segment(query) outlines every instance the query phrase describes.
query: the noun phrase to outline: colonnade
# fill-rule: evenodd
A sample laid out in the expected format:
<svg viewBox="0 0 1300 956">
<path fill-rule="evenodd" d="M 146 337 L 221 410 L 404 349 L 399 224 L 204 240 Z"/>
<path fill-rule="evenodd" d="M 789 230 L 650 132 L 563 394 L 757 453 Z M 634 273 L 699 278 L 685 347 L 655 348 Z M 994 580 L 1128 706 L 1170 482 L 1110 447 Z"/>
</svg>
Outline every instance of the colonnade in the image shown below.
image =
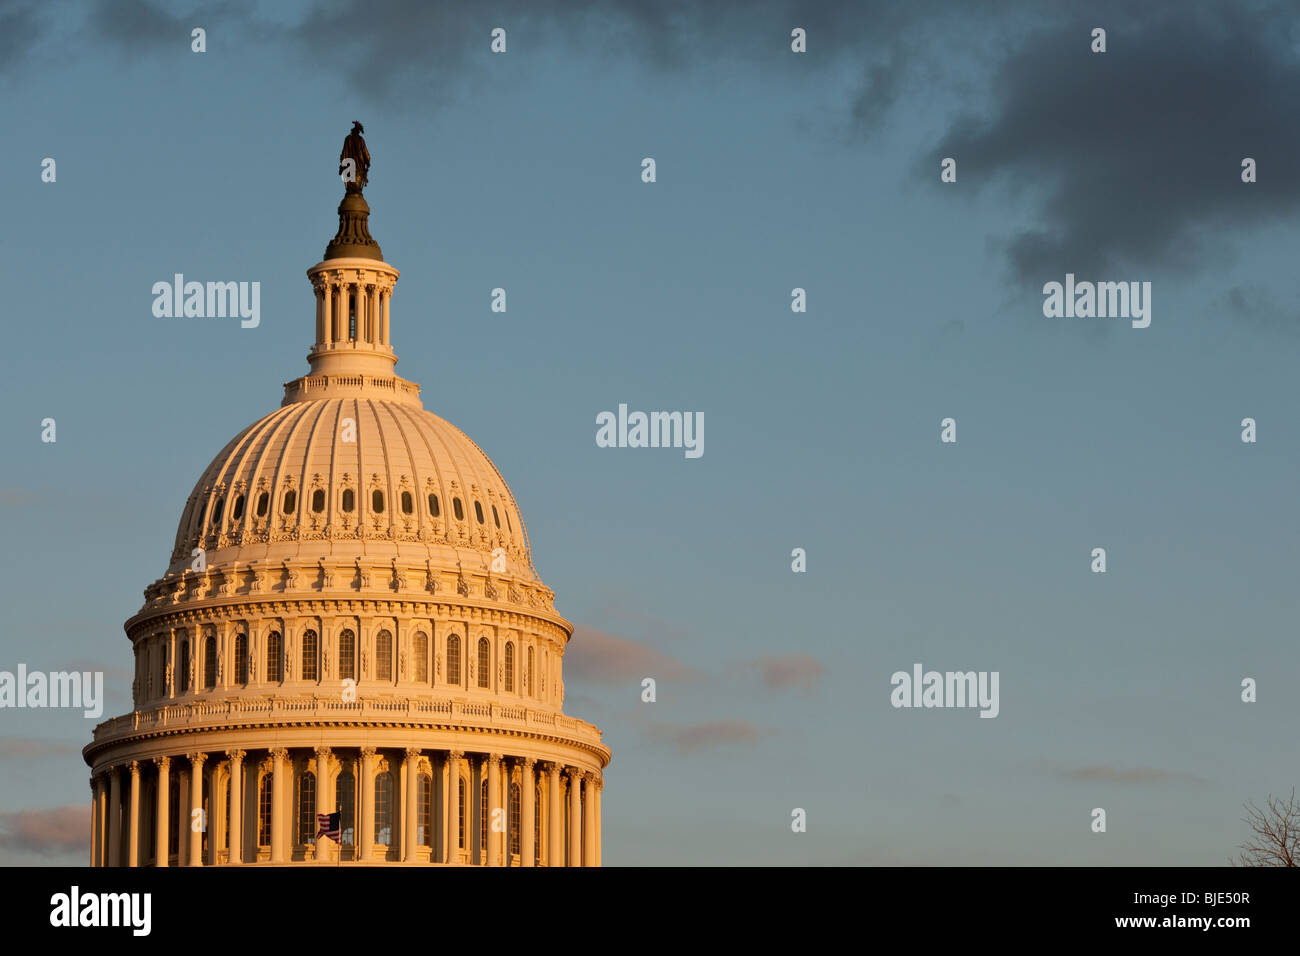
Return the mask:
<svg viewBox="0 0 1300 956">
<path fill-rule="evenodd" d="M 602 779 L 598 773 L 559 761 L 496 752 L 362 746 L 336 748 L 316 746 L 186 753 L 132 761 L 107 768 L 92 776 L 92 866 L 199 866 L 203 865 L 388 863 L 511 866 L 600 866 Z M 340 812 L 340 844 L 318 834 L 317 814 Z"/>
</svg>

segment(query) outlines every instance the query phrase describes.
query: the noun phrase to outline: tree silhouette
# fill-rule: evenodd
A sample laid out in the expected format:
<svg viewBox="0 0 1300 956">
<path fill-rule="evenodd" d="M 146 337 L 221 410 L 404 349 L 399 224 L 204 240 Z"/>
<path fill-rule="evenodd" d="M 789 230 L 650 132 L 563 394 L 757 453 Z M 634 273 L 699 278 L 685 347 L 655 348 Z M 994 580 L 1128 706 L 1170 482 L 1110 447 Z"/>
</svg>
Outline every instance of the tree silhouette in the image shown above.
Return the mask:
<svg viewBox="0 0 1300 956">
<path fill-rule="evenodd" d="M 1243 820 L 1251 830 L 1251 837 L 1239 847 L 1238 865 L 1252 867 L 1296 867 L 1300 856 L 1300 805 L 1293 787 L 1288 799 L 1268 797 L 1264 809 L 1251 802 L 1246 805 L 1247 815 Z"/>
</svg>

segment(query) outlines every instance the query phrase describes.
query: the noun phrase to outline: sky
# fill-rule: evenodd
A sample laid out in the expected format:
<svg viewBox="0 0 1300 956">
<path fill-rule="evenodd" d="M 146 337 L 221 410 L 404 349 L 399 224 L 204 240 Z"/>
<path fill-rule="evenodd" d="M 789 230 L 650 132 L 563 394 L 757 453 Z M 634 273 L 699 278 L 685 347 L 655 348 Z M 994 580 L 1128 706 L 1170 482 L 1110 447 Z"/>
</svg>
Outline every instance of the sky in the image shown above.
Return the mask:
<svg viewBox="0 0 1300 956">
<path fill-rule="evenodd" d="M 122 626 L 165 568 L 191 486 L 232 435 L 279 405 L 282 383 L 305 373 L 315 305 L 306 274 L 336 229 L 337 151 L 353 120 L 363 122 L 371 155 L 370 230 L 401 275 L 391 306 L 398 374 L 422 383 L 424 405 L 470 434 L 505 475 L 525 517 L 536 567 L 576 631 L 565 658 L 566 712 L 599 724 L 613 753 L 602 798 L 605 865 L 1226 865 L 1246 836 L 1243 805 L 1300 784 L 1296 560 L 1300 426 L 1293 397 L 1300 324 L 1295 218 L 1300 209 L 1300 51 L 1295 2 L 991 3 L 381 2 L 182 4 L 0 1 L 0 171 L 8 184 L 0 243 L 4 296 L 0 586 L 0 670 L 104 670 L 107 717 L 130 710 L 131 654 Z M 0 710 L 0 865 L 87 862 L 89 771 L 79 755 L 95 724 L 76 711 Z M 192 279 L 261 282 L 261 322 L 154 317 L 152 285 L 179 272 Z M 619 407 L 703 414 L 705 451 L 598 447 L 596 415 Z M 999 673 L 1000 710 L 893 707 L 891 675 L 924 669 Z M 1151 282 L 1151 320 L 1045 317 L 1043 285 L 1077 280 Z M 491 311 L 492 289 L 507 290 L 507 312 Z M 191 52 L 192 28 L 206 30 L 206 52 Z M 656 678 L 657 700 L 642 702 L 642 678 Z M 942 159 L 956 159 L 956 182 L 941 182 Z"/>
</svg>

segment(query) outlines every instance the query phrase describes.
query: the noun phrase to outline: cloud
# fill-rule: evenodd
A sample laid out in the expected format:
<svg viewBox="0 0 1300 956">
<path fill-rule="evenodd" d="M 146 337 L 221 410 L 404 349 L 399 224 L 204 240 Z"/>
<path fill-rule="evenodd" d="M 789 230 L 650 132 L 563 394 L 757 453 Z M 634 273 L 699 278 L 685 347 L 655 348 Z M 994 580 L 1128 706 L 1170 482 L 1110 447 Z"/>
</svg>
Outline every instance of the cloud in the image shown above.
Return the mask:
<svg viewBox="0 0 1300 956">
<path fill-rule="evenodd" d="M 764 733 L 749 721 L 736 719 L 679 725 L 660 723 L 651 725 L 646 732 L 650 739 L 669 743 L 683 754 L 725 746 L 756 742 Z"/>
<path fill-rule="evenodd" d="M 565 651 L 564 664 L 566 679 L 609 685 L 638 682 L 646 677 L 662 680 L 694 680 L 699 678 L 699 673 L 671 657 L 636 642 L 595 629 L 578 625 Z"/>
<path fill-rule="evenodd" d="M 778 690 L 797 688 L 810 691 L 827 671 L 815 658 L 805 654 L 793 654 L 781 656 L 762 656 L 754 664 L 759 670 L 764 683 L 769 689 Z"/>
<path fill-rule="evenodd" d="M 983 184 L 999 181 L 1027 194 L 1036 221 L 1006 239 L 1004 250 L 1013 276 L 1036 287 L 1071 270 L 1083 278 L 1119 278 L 1133 268 L 1187 271 L 1230 251 L 1226 238 L 1237 231 L 1294 216 L 1300 209 L 1300 180 L 1284 172 L 1300 149 L 1300 62 L 1290 27 L 1262 28 L 1269 14 L 1286 5 L 1266 1 L 1248 5 L 1168 4 L 1076 9 L 1023 39 L 995 70 L 991 101 L 979 114 L 965 110 L 951 125 L 930 158 L 957 157 L 964 183 Z M 1089 48 L 1090 29 L 1103 19 L 1108 25 L 1108 52 L 1094 55 Z M 1241 160 L 1249 155 L 1259 163 L 1259 182 L 1241 183 Z"/>
<path fill-rule="evenodd" d="M 1157 784 L 1175 782 L 1200 781 L 1195 775 L 1146 767 L 1119 768 L 1107 765 L 1090 765 L 1059 770 L 1059 774 L 1072 781 L 1129 784 Z"/>
<path fill-rule="evenodd" d="M 62 854 L 72 852 L 87 852 L 90 842 L 90 816 L 88 806 L 73 805 L 40 810 L 28 810 L 0 813 L 0 849 L 47 854 Z"/>
<path fill-rule="evenodd" d="M 83 743 L 53 738 L 0 736 L 0 760 L 37 758 L 63 755 L 80 754 Z"/>
<path fill-rule="evenodd" d="M 38 496 L 34 491 L 18 488 L 0 488 L 0 507 L 22 507 L 32 504 L 38 500 Z M 1 24 L 0 29 L 4 29 Z"/>
</svg>

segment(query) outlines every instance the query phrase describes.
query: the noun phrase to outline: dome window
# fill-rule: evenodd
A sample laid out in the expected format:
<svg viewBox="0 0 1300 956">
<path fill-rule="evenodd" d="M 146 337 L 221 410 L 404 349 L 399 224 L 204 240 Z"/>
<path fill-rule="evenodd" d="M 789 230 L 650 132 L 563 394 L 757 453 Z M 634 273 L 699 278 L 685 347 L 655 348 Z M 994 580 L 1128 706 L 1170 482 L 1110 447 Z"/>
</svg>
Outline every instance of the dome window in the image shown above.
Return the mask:
<svg viewBox="0 0 1300 956">
<path fill-rule="evenodd" d="M 401 508 L 403 513 L 409 515 L 413 513 L 413 497 L 409 491 L 403 491 L 401 494 Z"/>
<path fill-rule="evenodd" d="M 437 495 L 431 492 L 428 497 L 428 504 L 429 512 L 432 517 L 439 517 L 440 513 L 439 501 Z"/>
<path fill-rule="evenodd" d="M 325 492 L 321 489 L 315 489 L 312 495 L 312 511 L 319 514 L 325 510 Z"/>
<path fill-rule="evenodd" d="M 508 511 L 506 513 L 506 519 L 508 531 L 513 534 L 512 524 L 511 524 Z"/>
<path fill-rule="evenodd" d="M 474 503 L 476 517 L 479 524 L 483 524 L 485 520 L 483 511 L 480 503 L 476 500 Z"/>
<path fill-rule="evenodd" d="M 344 490 L 342 496 L 342 510 L 347 513 L 351 513 L 355 507 L 355 492 L 350 488 Z"/>
<path fill-rule="evenodd" d="M 461 500 L 457 497 L 453 499 L 453 507 L 455 518 L 459 521 L 464 520 L 464 514 L 461 502 Z"/>
<path fill-rule="evenodd" d="M 221 521 L 221 516 L 224 502 L 224 498 L 218 498 L 215 503 L 212 510 L 212 516 L 211 521 L 214 526 L 219 526 Z"/>
<path fill-rule="evenodd" d="M 232 510 L 231 516 L 232 520 L 238 521 L 243 517 L 245 505 L 245 496 L 241 494 L 235 500 Z"/>
<path fill-rule="evenodd" d="M 383 492 L 376 488 L 372 493 L 372 511 L 378 514 L 383 512 L 384 508 L 384 499 Z"/>
<path fill-rule="evenodd" d="M 499 529 L 500 527 L 500 522 L 499 515 L 497 509 L 494 504 L 491 508 L 493 515 L 495 527 Z"/>
<path fill-rule="evenodd" d="M 257 509 L 256 513 L 258 517 L 265 517 L 269 506 L 269 496 L 267 492 L 263 492 L 258 496 Z"/>
<path fill-rule="evenodd" d="M 290 490 L 285 493 L 283 504 L 283 513 L 288 514 L 292 514 L 296 509 L 296 491 Z"/>
</svg>

